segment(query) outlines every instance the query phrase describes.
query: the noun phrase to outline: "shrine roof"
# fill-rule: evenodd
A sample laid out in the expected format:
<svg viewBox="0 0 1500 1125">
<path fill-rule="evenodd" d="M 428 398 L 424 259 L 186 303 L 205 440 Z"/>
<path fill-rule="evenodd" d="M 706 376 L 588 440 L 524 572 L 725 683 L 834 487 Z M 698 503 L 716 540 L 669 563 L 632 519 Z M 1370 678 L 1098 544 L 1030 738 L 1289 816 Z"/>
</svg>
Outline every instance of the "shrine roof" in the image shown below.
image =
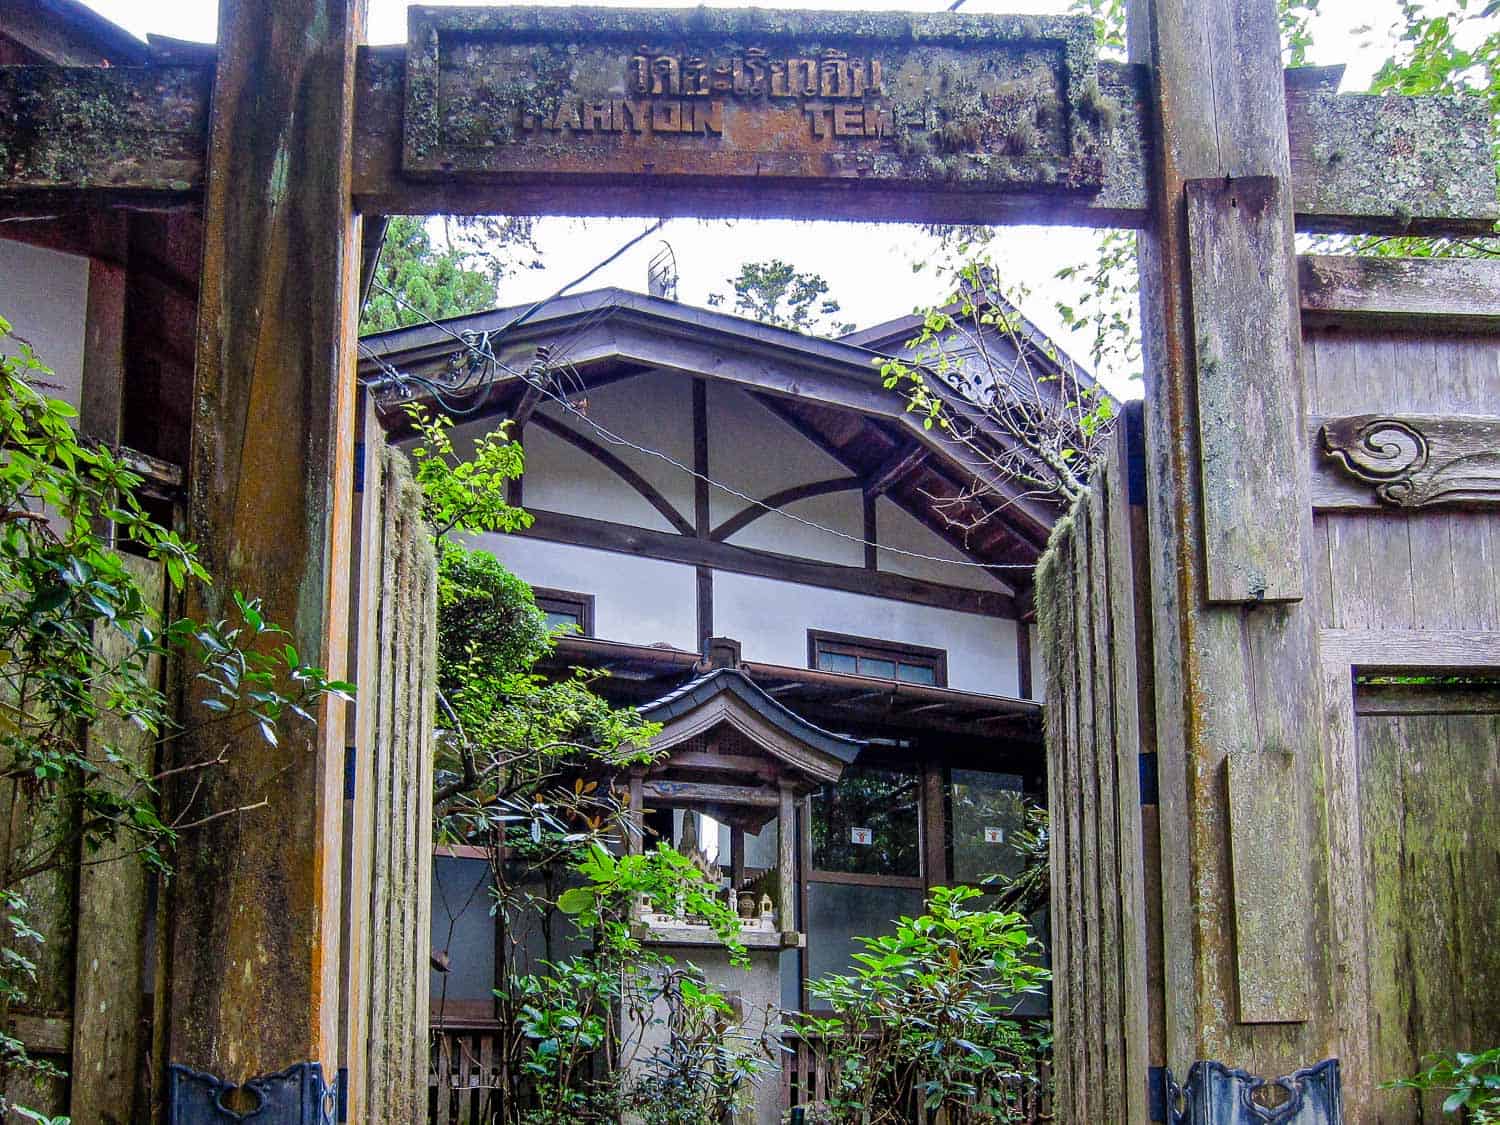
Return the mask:
<svg viewBox="0 0 1500 1125">
<path fill-rule="evenodd" d="M 663 724 L 664 730 L 655 745 L 668 748 L 682 744 L 727 721 L 766 753 L 814 779 L 836 778 L 844 766 L 853 762 L 866 744 L 859 740 L 825 730 L 792 711 L 752 681 L 742 670 L 719 667 L 691 680 L 638 709 L 644 719 Z"/>
</svg>

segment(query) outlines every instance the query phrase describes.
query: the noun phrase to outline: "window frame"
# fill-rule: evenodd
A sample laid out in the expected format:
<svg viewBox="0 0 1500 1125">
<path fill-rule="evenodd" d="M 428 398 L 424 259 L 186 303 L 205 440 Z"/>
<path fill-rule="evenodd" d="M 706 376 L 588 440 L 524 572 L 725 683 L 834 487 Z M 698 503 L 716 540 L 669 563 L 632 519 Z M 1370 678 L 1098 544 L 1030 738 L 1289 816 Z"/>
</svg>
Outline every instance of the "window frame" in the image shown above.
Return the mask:
<svg viewBox="0 0 1500 1125">
<path fill-rule="evenodd" d="M 946 688 L 948 684 L 947 651 L 943 649 L 815 629 L 808 629 L 808 665 L 811 670 L 828 671 L 820 667 L 819 656 L 825 651 L 866 659 L 886 660 L 896 665 L 897 675 L 892 677 L 871 676 L 863 672 L 853 673 L 869 678 L 924 687 Z M 925 684 L 918 681 L 902 680 L 899 676 L 900 664 L 931 669 L 933 673 L 933 684 Z M 852 673 L 829 672 L 846 676 Z"/>
<path fill-rule="evenodd" d="M 589 637 L 595 637 L 594 619 L 595 595 L 580 592 L 541 587 L 532 587 L 535 603 L 544 614 L 550 612 L 576 615 L 579 623 L 579 632 L 569 635 Z"/>
</svg>

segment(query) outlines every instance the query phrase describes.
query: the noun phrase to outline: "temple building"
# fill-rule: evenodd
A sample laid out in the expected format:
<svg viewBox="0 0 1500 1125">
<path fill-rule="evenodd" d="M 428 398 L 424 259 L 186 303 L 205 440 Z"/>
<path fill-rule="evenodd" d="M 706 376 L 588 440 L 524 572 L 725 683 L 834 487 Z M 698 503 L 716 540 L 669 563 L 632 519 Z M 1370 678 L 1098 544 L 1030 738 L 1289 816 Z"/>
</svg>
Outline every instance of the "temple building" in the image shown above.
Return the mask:
<svg viewBox="0 0 1500 1125">
<path fill-rule="evenodd" d="M 528 466 L 511 497 L 535 518 L 527 532 L 481 537 L 481 545 L 531 585 L 551 624 L 573 627 L 560 641 L 548 669 L 591 668 L 607 673 L 595 690 L 664 724 L 659 764 L 631 779 L 644 842 L 670 841 L 721 876 L 746 918 L 754 970 L 735 990 L 784 1009 L 809 1010 L 808 982 L 849 967 L 855 936 L 885 933 L 895 918 L 920 912 L 927 888 L 1017 874 L 1025 861 L 1015 838 L 1046 790 L 1030 578 L 1057 511 L 998 477 L 974 489 L 974 464 L 930 431 L 880 379 L 876 357 L 903 353 L 921 321 L 908 317 L 836 339 L 818 338 L 644 294 L 607 289 L 556 299 L 531 313 L 511 308 L 365 337 L 365 377 L 376 385 L 382 424 L 399 441 L 407 420 L 382 380 L 395 371 L 436 381 L 488 378 L 483 407 L 456 421 L 458 442 L 513 418 Z M 435 856 L 432 948 L 441 965 L 431 989 L 434 1028 L 479 1033 L 492 1018 L 497 926 L 489 907 L 487 862 L 459 846 Z M 988 341 L 998 355 L 1022 346 L 1054 375 L 1070 362 L 1027 325 Z M 992 375 L 975 360 L 944 376 L 972 404 L 995 392 Z M 709 943 L 656 918 L 662 943 Z M 790 1072 L 773 1096 L 795 1099 Z M 1034 997 L 1021 1008 L 1045 1014 L 1047 998 Z"/>
</svg>

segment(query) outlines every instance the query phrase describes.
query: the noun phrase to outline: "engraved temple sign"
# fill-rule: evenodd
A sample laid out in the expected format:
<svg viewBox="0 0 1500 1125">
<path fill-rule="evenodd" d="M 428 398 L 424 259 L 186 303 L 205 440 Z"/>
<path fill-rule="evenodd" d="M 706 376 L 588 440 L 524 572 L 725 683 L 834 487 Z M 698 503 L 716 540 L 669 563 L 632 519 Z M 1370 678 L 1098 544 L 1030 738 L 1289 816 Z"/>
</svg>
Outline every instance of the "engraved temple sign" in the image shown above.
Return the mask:
<svg viewBox="0 0 1500 1125">
<path fill-rule="evenodd" d="M 919 182 L 988 191 L 1040 187 L 1088 192 L 1102 182 L 1099 122 L 1110 113 L 1099 93 L 1092 24 L 1084 18 L 705 9 L 667 10 L 412 7 L 409 12 L 403 159 L 406 173 L 452 175 L 555 174 L 561 178 L 681 176 L 809 181 Z"/>
</svg>

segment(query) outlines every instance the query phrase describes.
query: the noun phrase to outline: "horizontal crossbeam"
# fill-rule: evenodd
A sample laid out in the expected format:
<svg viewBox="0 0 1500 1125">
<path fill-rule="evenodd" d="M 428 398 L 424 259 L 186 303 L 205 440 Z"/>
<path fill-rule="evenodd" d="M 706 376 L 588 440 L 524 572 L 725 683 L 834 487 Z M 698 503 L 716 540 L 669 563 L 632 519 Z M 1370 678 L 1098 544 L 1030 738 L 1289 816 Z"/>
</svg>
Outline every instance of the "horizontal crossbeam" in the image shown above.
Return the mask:
<svg viewBox="0 0 1500 1125">
<path fill-rule="evenodd" d="M 757 184 L 695 176 L 673 177 L 666 192 L 661 175 L 617 176 L 600 176 L 405 174 L 402 170 L 405 47 L 362 49 L 358 62 L 354 194 L 356 206 L 366 213 L 662 214 L 707 217 L 813 217 L 833 219 L 1012 222 L 1141 227 L 1148 214 L 1148 156 L 1152 142 L 1148 74 L 1141 66 L 1099 63 L 1100 93 L 1119 110 L 1104 133 L 1104 179 L 1098 191 L 1025 190 L 982 192 L 820 180 Z M 66 206 L 76 192 L 96 203 L 114 197 L 165 203 L 201 192 L 205 168 L 207 108 L 212 67 L 171 66 L 101 68 L 0 67 L 0 213 L 36 209 L 39 199 Z M 1349 95 L 1318 89 L 1287 90 L 1296 222 L 1301 230 L 1427 234 L 1488 234 L 1499 217 L 1490 145 L 1487 107 L 1480 98 Z"/>
</svg>

